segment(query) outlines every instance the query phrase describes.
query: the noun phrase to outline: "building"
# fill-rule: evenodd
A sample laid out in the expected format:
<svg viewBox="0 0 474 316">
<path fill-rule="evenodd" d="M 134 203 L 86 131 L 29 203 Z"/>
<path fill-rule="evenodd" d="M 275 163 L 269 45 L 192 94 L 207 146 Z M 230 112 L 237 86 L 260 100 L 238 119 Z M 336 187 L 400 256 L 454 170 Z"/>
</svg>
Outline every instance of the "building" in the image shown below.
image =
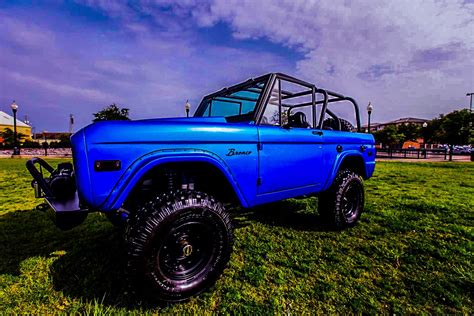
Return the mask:
<svg viewBox="0 0 474 316">
<path fill-rule="evenodd" d="M 416 118 L 407 117 L 409 118 L 402 118 L 392 121 L 384 123 L 372 123 L 370 128 L 372 132 L 378 131 L 384 129 L 386 126 L 393 125 L 397 126 L 404 125 L 412 124 L 421 126 L 425 123 L 427 123 L 431 120 Z M 363 124 L 362 129 L 363 130 L 367 130 L 368 126 Z"/>
<path fill-rule="evenodd" d="M 422 139 L 418 139 L 415 141 L 409 140 L 404 142 L 402 146 L 402 149 L 420 149 L 423 143 L 423 141 Z"/>
<path fill-rule="evenodd" d="M 0 111 L 0 132 L 2 132 L 6 129 L 9 129 L 14 130 L 14 118 L 10 115 L 2 111 Z M 31 140 L 32 134 L 32 130 L 31 126 L 28 125 L 22 121 L 17 119 L 16 121 L 17 125 L 17 133 L 22 133 L 20 134 L 27 135 L 22 139 L 24 140 L 29 139 L 27 140 Z M 3 139 L 1 137 L 0 139 L 0 143 L 3 143 Z"/>
<path fill-rule="evenodd" d="M 52 142 L 58 142 L 63 138 L 67 138 L 69 139 L 71 137 L 72 133 L 66 132 L 49 132 L 45 131 L 45 132 L 35 134 L 35 140 L 41 143 L 45 142 L 45 141 L 49 144 Z"/>
</svg>

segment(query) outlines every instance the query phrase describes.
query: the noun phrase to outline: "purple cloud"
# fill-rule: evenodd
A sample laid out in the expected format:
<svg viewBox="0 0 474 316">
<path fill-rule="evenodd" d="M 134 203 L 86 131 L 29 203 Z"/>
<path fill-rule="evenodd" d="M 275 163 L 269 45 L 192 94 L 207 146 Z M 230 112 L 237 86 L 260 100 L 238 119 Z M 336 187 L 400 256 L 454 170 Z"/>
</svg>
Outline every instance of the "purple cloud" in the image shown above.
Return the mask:
<svg viewBox="0 0 474 316">
<path fill-rule="evenodd" d="M 441 47 L 422 49 L 414 53 L 413 58 L 411 62 L 413 66 L 419 69 L 435 69 L 439 68 L 441 64 L 451 62 L 458 59 L 458 54 L 463 51 L 461 43 L 457 43 L 455 44 L 451 44 Z"/>
<path fill-rule="evenodd" d="M 372 81 L 380 79 L 382 76 L 395 73 L 395 72 L 392 66 L 387 64 L 378 64 L 376 65 L 372 65 L 365 71 L 358 74 L 357 77 L 363 80 Z"/>
<path fill-rule="evenodd" d="M 107 1 L 84 1 L 46 6 L 27 5 L 7 2 L 0 6 L 0 109 L 7 111 L 9 103 L 15 98 L 20 106 L 20 113 L 27 114 L 38 130 L 67 130 L 69 112 L 75 114 L 78 127 L 89 124 L 92 113 L 113 102 L 130 108 L 133 118 L 183 115 L 183 104 L 188 98 L 195 107 L 203 95 L 238 81 L 267 72 L 280 71 L 301 77 L 329 89 L 355 96 L 361 105 L 371 101 L 375 106 L 374 119 L 380 121 L 406 116 L 431 117 L 467 105 L 464 95 L 474 87 L 473 3 L 455 0 L 445 3 L 430 0 L 420 3 L 397 1 L 332 3 L 300 1 L 282 3 L 246 1 L 165 1 L 156 2 L 138 1 L 131 5 Z"/>
</svg>

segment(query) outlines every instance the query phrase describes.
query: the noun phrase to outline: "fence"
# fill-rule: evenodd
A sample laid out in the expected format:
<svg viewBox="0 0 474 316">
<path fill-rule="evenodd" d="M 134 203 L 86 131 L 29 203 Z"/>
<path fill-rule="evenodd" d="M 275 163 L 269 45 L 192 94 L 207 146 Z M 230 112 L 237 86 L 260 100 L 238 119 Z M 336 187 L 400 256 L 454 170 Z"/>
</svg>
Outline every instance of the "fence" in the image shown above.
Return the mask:
<svg viewBox="0 0 474 316">
<path fill-rule="evenodd" d="M 65 157 L 72 157 L 72 152 L 70 148 L 47 148 L 46 150 L 43 148 L 21 148 L 21 150 L 20 154 L 27 157 L 30 156 L 44 156 Z M 7 149 L 3 150 L 0 150 L 0 156 L 3 157 L 9 157 L 13 154 L 13 150 L 11 149 L 5 150 Z"/>
<path fill-rule="evenodd" d="M 448 150 L 442 149 L 377 149 L 377 158 L 394 159 L 428 159 L 449 160 L 449 154 Z M 45 149 L 35 149 L 21 148 L 21 156 L 44 156 L 67 157 L 71 157 L 72 153 L 70 148 L 49 148 L 45 153 Z M 453 153 L 453 160 L 467 160 L 471 159 L 469 154 L 461 154 Z M 0 156 L 6 157 L 10 157 L 14 151 L 10 150 L 0 150 Z"/>
<path fill-rule="evenodd" d="M 400 159 L 428 159 L 449 160 L 449 151 L 446 149 L 377 149 L 377 158 Z M 453 160 L 471 160 L 471 154 L 463 154 L 453 153 Z"/>
</svg>

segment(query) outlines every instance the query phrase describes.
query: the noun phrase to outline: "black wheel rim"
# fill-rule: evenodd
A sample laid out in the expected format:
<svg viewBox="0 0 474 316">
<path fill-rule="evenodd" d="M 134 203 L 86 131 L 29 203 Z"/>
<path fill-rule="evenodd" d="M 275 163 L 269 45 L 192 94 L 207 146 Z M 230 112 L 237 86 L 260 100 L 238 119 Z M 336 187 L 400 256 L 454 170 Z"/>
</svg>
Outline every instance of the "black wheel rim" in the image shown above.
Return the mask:
<svg viewBox="0 0 474 316">
<path fill-rule="evenodd" d="M 348 184 L 343 196 L 342 211 L 347 221 L 350 222 L 356 219 L 360 210 L 362 198 L 362 191 L 361 187 L 358 182 L 353 181 Z"/>
<path fill-rule="evenodd" d="M 217 242 L 213 232 L 212 225 L 202 220 L 192 220 L 194 221 L 185 222 L 178 225 L 169 230 L 165 236 L 156 257 L 158 270 L 163 277 L 178 286 L 190 286 L 192 282 L 208 269 L 209 264 L 215 257 Z"/>
</svg>

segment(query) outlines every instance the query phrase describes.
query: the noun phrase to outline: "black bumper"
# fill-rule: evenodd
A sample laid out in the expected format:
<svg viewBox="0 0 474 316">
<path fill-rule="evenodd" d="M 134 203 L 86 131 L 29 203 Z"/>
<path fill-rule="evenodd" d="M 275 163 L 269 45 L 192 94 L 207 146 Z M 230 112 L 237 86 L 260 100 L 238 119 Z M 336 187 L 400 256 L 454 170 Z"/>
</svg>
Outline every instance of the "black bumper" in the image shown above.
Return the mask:
<svg viewBox="0 0 474 316">
<path fill-rule="evenodd" d="M 60 169 L 55 169 L 41 158 L 32 158 L 31 160 L 27 161 L 26 166 L 33 178 L 32 184 L 36 198 L 44 198 L 49 206 L 49 213 L 57 227 L 64 230 L 70 229 L 82 223 L 87 218 L 88 210 L 84 208 L 81 208 L 77 190 L 75 190 L 66 195 L 58 196 L 58 190 L 51 185 L 53 181 L 59 179 L 59 178 L 67 180 L 68 175 L 60 172 Z M 47 171 L 51 176 L 44 178 L 43 169 Z M 37 164 L 41 168 L 37 169 Z"/>
</svg>

